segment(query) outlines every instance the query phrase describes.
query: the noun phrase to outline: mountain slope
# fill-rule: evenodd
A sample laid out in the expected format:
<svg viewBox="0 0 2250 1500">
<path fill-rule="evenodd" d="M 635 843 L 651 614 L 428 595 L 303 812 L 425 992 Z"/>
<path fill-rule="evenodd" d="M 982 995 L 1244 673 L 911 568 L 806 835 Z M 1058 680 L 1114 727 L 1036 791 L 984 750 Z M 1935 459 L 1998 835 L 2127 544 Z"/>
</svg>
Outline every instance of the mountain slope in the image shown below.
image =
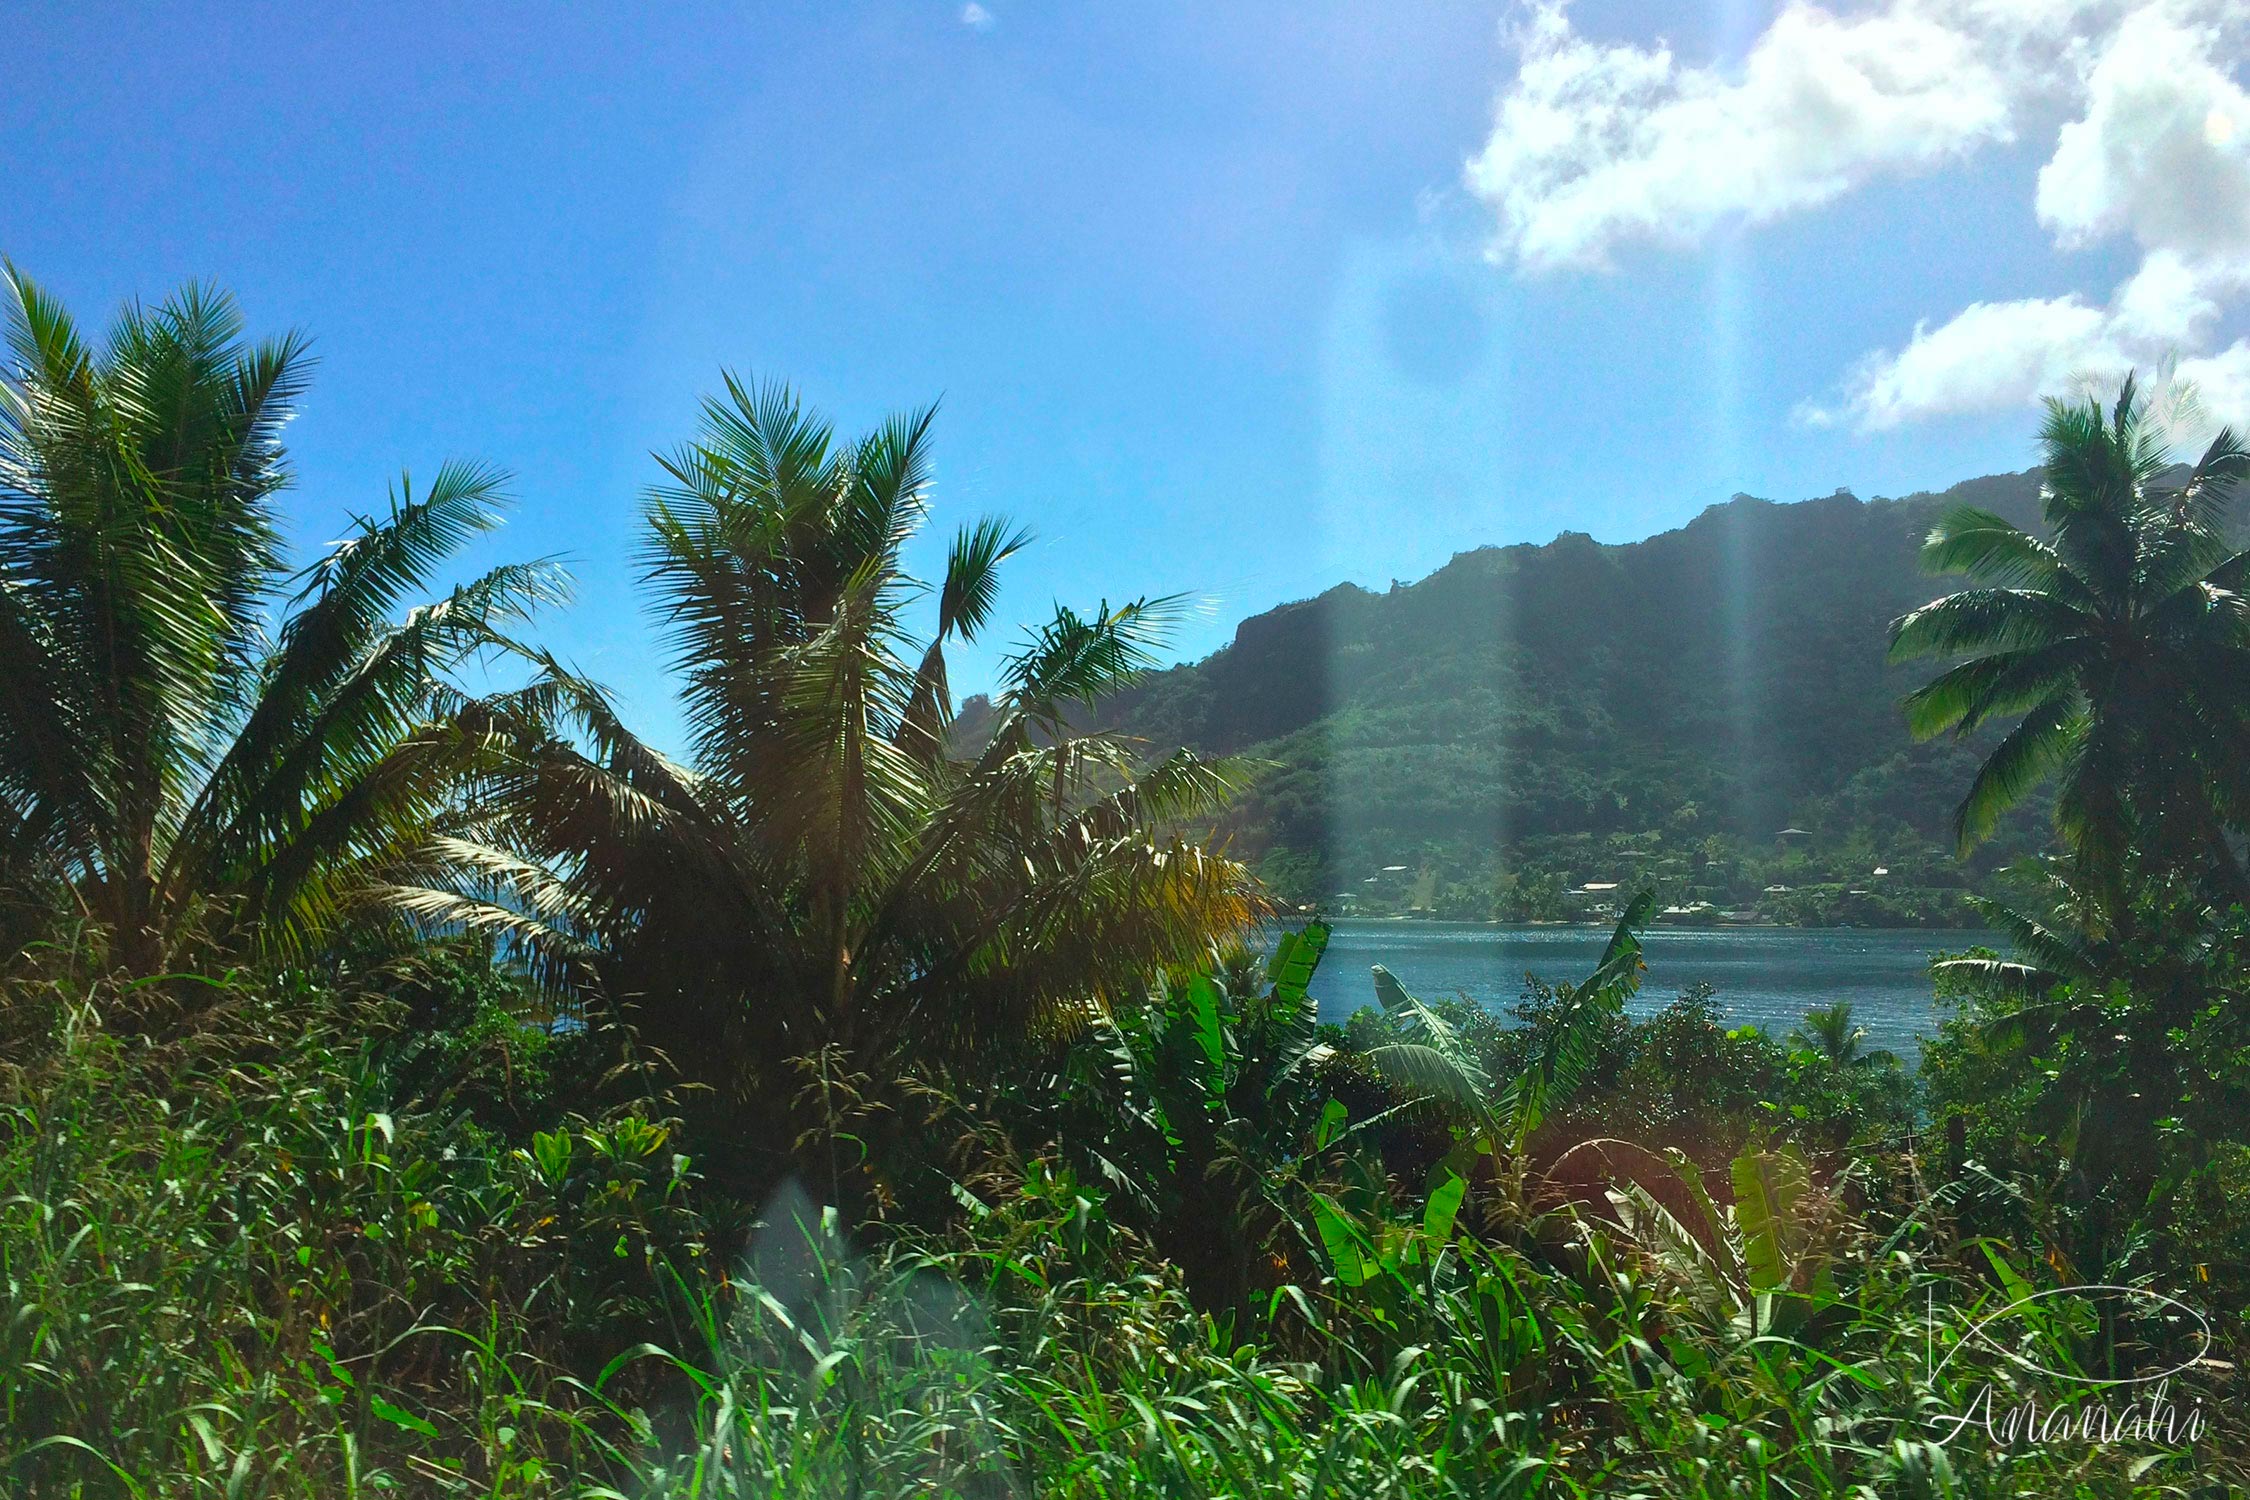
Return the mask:
<svg viewBox="0 0 2250 1500">
<path fill-rule="evenodd" d="M 1946 824 L 1972 761 L 1964 746 L 1911 744 L 1896 705 L 1917 676 L 1883 663 L 1887 622 L 1948 587 L 1917 570 L 1916 546 L 1936 516 L 1954 504 L 1975 503 L 2026 525 L 2037 517 L 2037 472 L 1972 480 L 1942 494 L 1863 502 L 1847 494 L 1785 505 L 1739 496 L 1672 532 L 1620 546 L 1569 533 L 1552 542 L 1466 552 L 1421 582 L 1378 595 L 1348 584 L 1243 621 L 1232 644 L 1202 661 L 1155 674 L 1105 708 L 1104 722 L 1147 738 L 1152 748 L 1251 753 L 1276 763 L 1239 809 L 1230 833 L 1296 899 L 1328 898 L 1362 884 L 1403 890 L 1424 874 L 1489 885 L 1511 869 L 1593 880 L 1623 859 L 1663 864 L 1652 845 L 1668 843 L 1681 892 L 1742 901 L 1761 871 L 1706 878 L 1715 859 L 1756 862 L 1787 825 L 1807 828 L 1785 846 L 1912 862 L 1952 885 Z M 1475 890 L 1452 903 L 1481 916 Z"/>
</svg>

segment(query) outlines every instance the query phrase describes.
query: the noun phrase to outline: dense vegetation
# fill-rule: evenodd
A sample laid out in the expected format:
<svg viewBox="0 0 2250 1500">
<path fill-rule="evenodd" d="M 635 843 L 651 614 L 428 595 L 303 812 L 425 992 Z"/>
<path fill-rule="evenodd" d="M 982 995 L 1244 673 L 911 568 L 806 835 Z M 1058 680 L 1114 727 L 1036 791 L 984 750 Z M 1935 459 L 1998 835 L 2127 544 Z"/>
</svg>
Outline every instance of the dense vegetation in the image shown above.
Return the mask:
<svg viewBox="0 0 2250 1500">
<path fill-rule="evenodd" d="M 1376 595 L 1349 584 L 1244 621 L 1231 645 L 1203 661 L 1154 674 L 1112 700 L 1101 720 L 1160 747 L 1252 756 L 1275 764 L 1228 820 L 1235 845 L 1288 901 L 1381 915 L 1410 912 L 1462 920 L 1584 920 L 1615 901 L 1582 885 L 1655 886 L 1676 919 L 1714 921 L 1728 911 L 1799 924 L 1975 925 L 1966 892 L 1995 889 L 1992 872 L 2039 844 L 2037 818 L 2018 819 L 1966 864 L 1954 858 L 1951 794 L 1976 764 L 1962 745 L 1915 742 L 1894 706 L 1917 679 L 1884 657 L 1888 622 L 1937 592 L 1914 558 L 1918 540 L 1951 507 L 1971 504 L 2021 524 L 2036 520 L 2040 477 L 2038 472 L 1974 480 L 1940 495 L 1863 502 L 1845 494 L 1783 506 L 1741 495 L 1675 532 L 1620 546 L 1569 533 L 1550 543 L 1465 552 L 1429 578 Z"/>
<path fill-rule="evenodd" d="M 728 383 L 653 478 L 639 540 L 653 615 L 672 640 L 692 738 L 675 762 L 530 638 L 553 573 L 509 567 L 409 608 L 500 498 L 495 472 L 450 466 L 296 575 L 273 542 L 302 343 L 244 344 L 232 305 L 206 291 L 126 314 L 99 346 L 14 275 L 0 405 L 0 888 L 9 944 L 0 976 L 0 1468 L 9 1494 L 52 1496 L 2228 1495 L 2250 1480 L 2235 1368 L 2250 1345 L 2250 922 L 2239 903 L 2250 625 L 2223 513 L 2246 461 L 2224 436 L 2181 484 L 2136 397 L 2051 412 L 2038 533 L 1985 510 L 1925 518 L 1924 562 L 1977 584 L 1938 603 L 1902 588 L 1892 649 L 1947 662 L 1908 702 L 1911 729 L 1964 735 L 1915 803 L 1960 848 L 2052 804 L 2057 852 L 2017 883 L 2037 901 L 1982 911 L 2012 942 L 1935 966 L 1950 1019 L 1918 1064 L 1870 1048 L 1845 1006 L 1816 1009 L 1785 1038 L 1730 1026 L 1704 990 L 1635 1018 L 1643 930 L 1666 895 L 1629 885 L 1593 971 L 1531 980 L 1506 1018 L 1324 967 L 1324 922 L 1265 923 L 1270 897 L 1205 839 L 1258 769 L 1221 753 L 1146 760 L 1113 727 L 1151 661 L 1166 602 L 1059 611 L 1023 636 L 975 733 L 954 722 L 945 648 L 992 628 L 1015 530 L 988 519 L 958 533 L 926 640 L 913 638 L 900 550 L 928 509 L 928 414 L 843 442 L 783 390 Z M 1646 703 L 1593 678 L 1620 744 L 1693 690 L 1660 672 Z M 1252 717 L 1306 679 L 1241 683 Z M 1316 992 L 1366 1001 L 1345 1026 L 1321 1025 Z M 2079 1425 L 2010 1430 L 2026 1401 Z M 1899 712 L 1885 677 L 1854 719 Z"/>
</svg>

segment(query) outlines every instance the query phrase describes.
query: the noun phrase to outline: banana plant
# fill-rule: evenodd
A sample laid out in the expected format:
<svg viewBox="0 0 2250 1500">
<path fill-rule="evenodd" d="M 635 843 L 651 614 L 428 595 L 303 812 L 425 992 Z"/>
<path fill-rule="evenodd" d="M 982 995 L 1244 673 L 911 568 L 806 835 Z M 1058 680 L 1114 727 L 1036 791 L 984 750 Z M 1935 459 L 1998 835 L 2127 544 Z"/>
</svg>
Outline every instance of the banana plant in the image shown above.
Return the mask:
<svg viewBox="0 0 2250 1500">
<path fill-rule="evenodd" d="M 1677 1286 L 1708 1328 L 1738 1337 L 1795 1337 L 1838 1299 L 1832 1268 L 1845 1222 L 1836 1188 L 1816 1185 L 1807 1159 L 1792 1146 L 1744 1149 L 1729 1165 L 1734 1202 L 1723 1206 L 1714 1199 L 1698 1166 L 1676 1147 L 1662 1153 L 1674 1179 L 1663 1196 L 1628 1174 L 1619 1174 L 1606 1193 L 1626 1239 Z"/>
<path fill-rule="evenodd" d="M 1115 1204 L 1183 1268 L 1197 1301 L 1216 1311 L 1245 1307 L 1250 1293 L 1318 1244 L 1304 1187 L 1382 1115 L 1378 1111 L 1355 1123 L 1337 1093 L 1351 1064 L 1321 1030 L 1309 986 L 1328 942 L 1329 927 L 1318 920 L 1280 938 L 1262 970 L 1224 953 L 1203 969 L 1160 976 L 1145 1005 L 1105 1014 L 1071 1052 L 1062 1081 L 1062 1147 L 1085 1180 L 1105 1183 Z"/>
<path fill-rule="evenodd" d="M 1394 1090 L 1415 1104 L 1438 1111 L 1452 1125 L 1457 1145 L 1447 1160 L 1452 1171 L 1465 1177 L 1478 1156 L 1490 1158 L 1499 1192 L 1496 1208 L 1503 1221 L 1521 1224 L 1528 1215 L 1528 1168 L 1531 1140 L 1552 1113 L 1566 1106 L 1584 1084 L 1601 1030 L 1636 994 L 1645 966 L 1639 933 L 1653 911 L 1653 892 L 1644 891 L 1628 905 L 1596 966 L 1583 982 L 1557 986 L 1552 1020 L 1542 1026 L 1529 1058 L 1515 1075 L 1503 1082 L 1493 1078 L 1451 1023 L 1379 965 L 1373 969 L 1374 991 L 1397 1039 L 1368 1049 L 1363 1061 Z"/>
<path fill-rule="evenodd" d="M 1306 1005 L 1309 999 L 1309 985 L 1326 950 L 1331 933 L 1329 923 L 1316 920 L 1298 931 L 1284 932 L 1277 940 L 1267 965 L 1266 976 L 1276 1000 L 1298 1007 Z"/>
</svg>

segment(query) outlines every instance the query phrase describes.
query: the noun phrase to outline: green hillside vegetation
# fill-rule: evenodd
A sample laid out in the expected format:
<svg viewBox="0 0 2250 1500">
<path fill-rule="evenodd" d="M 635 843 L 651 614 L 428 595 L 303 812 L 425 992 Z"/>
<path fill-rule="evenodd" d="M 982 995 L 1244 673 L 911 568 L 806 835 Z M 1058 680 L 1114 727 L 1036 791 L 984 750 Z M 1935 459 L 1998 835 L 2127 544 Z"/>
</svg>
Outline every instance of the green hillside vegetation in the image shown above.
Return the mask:
<svg viewBox="0 0 2250 1500">
<path fill-rule="evenodd" d="M 928 410 L 841 435 L 784 387 L 722 379 L 689 438 L 654 461 L 632 541 L 690 723 L 685 751 L 669 756 L 536 640 L 565 580 L 531 563 L 443 587 L 448 560 L 500 519 L 506 477 L 467 463 L 406 484 L 304 567 L 279 544 L 305 341 L 251 342 L 231 301 L 206 288 L 126 311 L 98 341 L 10 267 L 0 439 L 0 1493 L 29 1500 L 1219 1499 L 2230 1497 L 2250 1487 L 2250 913 L 2250 559 L 2225 534 L 2250 455 L 2224 435 L 2183 475 L 2135 395 L 2048 411 L 2037 535 L 1975 507 L 1744 507 L 1638 550 L 1567 544 L 1471 559 L 1419 589 L 1334 606 L 1437 636 L 1497 578 L 1542 576 L 1495 657 L 1544 696 L 1481 692 L 1476 650 L 1414 681 L 1428 703 L 1509 728 L 1557 777 L 1493 795 L 1522 839 L 1640 839 L 1658 881 L 1619 888 L 1603 952 L 1588 972 L 1531 977 L 1505 1016 L 1327 967 L 1329 923 L 1294 919 L 1201 829 L 1278 817 L 1284 788 L 1232 751 L 1392 715 L 1368 628 L 1336 701 L 1303 713 L 1304 671 L 1243 677 L 1240 742 L 1152 754 L 1112 727 L 1219 679 L 1213 669 L 1158 677 L 1163 601 L 1053 611 L 1016 634 L 975 733 L 956 721 L 947 654 L 1002 629 L 1011 524 L 969 519 L 926 587 L 900 561 L 934 509 Z M 1943 1029 L 1912 1068 L 1831 1004 L 1780 1036 L 1729 1025 L 1707 989 L 1641 1007 L 1644 931 L 1659 917 L 1675 820 L 1718 862 L 1784 814 L 1820 825 L 1772 866 L 1808 872 L 1878 826 L 1824 821 L 1823 724 L 1755 752 L 1782 790 L 1698 767 L 1666 734 L 1738 720 L 1694 699 L 1728 677 L 1665 670 L 1682 642 L 1564 618 L 1578 585 L 1713 597 L 1645 560 L 1705 558 L 1730 514 L 1752 534 L 1859 530 L 1965 586 L 1854 604 L 1920 686 L 1862 667 L 1870 702 L 1831 701 L 1879 749 L 1891 723 L 1968 738 L 1946 753 L 1888 750 L 1845 781 L 1927 839 L 1980 850 L 2014 817 L 2053 841 L 2016 907 L 1978 908 L 2009 944 L 1934 962 Z M 1817 650 L 1773 627 L 1757 682 L 1810 682 Z M 1572 736 L 1618 749 L 1589 800 L 1556 747 Z M 1313 986 L 1366 1001 L 1343 1025 L 1321 1023 Z M 1375 836 L 1444 844 L 1426 808 Z M 1826 540 L 1804 565 L 1881 571 Z"/>
<path fill-rule="evenodd" d="M 1155 674 L 1111 701 L 1101 722 L 1164 748 L 1253 756 L 1272 763 L 1226 823 L 1235 846 L 1288 901 L 1341 911 L 1482 920 L 1585 919 L 1615 910 L 1616 898 L 1580 886 L 1655 887 L 1675 919 L 1711 921 L 1730 911 L 1793 924 L 1974 925 L 1965 890 L 1990 888 L 1992 872 L 2044 840 L 2037 816 L 2017 818 L 1965 865 L 1954 858 L 1950 797 L 1975 761 L 1967 746 L 1912 740 L 1895 706 L 1926 672 L 1884 660 L 1888 622 L 1942 590 L 1915 562 L 1919 539 L 1947 508 L 1971 503 L 2023 524 L 2037 520 L 2039 473 L 1972 480 L 1942 494 L 1863 502 L 1844 494 L 1788 505 L 1737 496 L 1675 532 L 1620 546 L 1569 533 L 1551 543 L 1465 552 L 1427 579 L 1377 595 L 1350 585 L 1245 620 L 1231 645 L 1202 661 Z"/>
</svg>

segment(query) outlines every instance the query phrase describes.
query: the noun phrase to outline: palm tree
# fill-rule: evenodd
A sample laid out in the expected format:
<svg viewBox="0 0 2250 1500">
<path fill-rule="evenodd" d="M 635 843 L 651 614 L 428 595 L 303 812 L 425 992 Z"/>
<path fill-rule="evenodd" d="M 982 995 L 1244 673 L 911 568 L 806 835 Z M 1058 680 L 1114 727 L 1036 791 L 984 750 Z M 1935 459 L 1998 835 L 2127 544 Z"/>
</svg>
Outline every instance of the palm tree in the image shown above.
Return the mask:
<svg viewBox="0 0 2250 1500">
<path fill-rule="evenodd" d="M 2056 820 L 2087 869 L 2121 870 L 2130 847 L 2156 867 L 2212 871 L 2236 900 L 2250 890 L 2225 835 L 2250 813 L 2240 744 L 2250 695 L 2250 611 L 2240 591 L 2250 576 L 2250 554 L 2233 549 L 2224 530 L 2227 505 L 2250 457 L 2231 431 L 2221 431 L 2181 486 L 2158 486 L 2171 462 L 2164 429 L 2129 376 L 2106 417 L 2098 401 L 2049 401 L 2042 431 L 2044 540 L 1974 507 L 1952 511 L 1930 532 L 1922 559 L 1933 572 L 1967 574 L 1980 583 L 1900 617 L 1891 631 L 1891 658 L 1968 655 L 1905 700 L 1915 735 L 1971 734 L 1994 720 L 2022 716 L 1986 757 L 1956 815 L 1956 834 L 1964 851 L 1990 832 L 1999 816 L 2049 777 L 2057 782 Z"/>
<path fill-rule="evenodd" d="M 1854 1023 L 1852 1004 L 1840 1002 L 1832 1006 L 1808 1010 L 1800 1027 L 1792 1030 L 1787 1040 L 1792 1048 L 1814 1053 L 1834 1068 L 1845 1071 L 1880 1066 L 1895 1060 L 1894 1055 L 1885 1050 L 1863 1050 L 1870 1032 Z"/>
<path fill-rule="evenodd" d="M 1146 769 L 1116 735 L 1074 733 L 1073 719 L 1149 665 L 1168 601 L 1061 612 L 1006 660 L 983 744 L 955 746 L 945 649 L 980 638 L 995 605 L 998 569 L 1025 537 L 994 519 L 966 528 L 953 540 L 927 641 L 911 637 L 906 611 L 929 594 L 906 573 L 901 554 L 925 518 L 932 411 L 897 417 L 856 442 L 841 442 L 785 388 L 728 379 L 724 395 L 706 402 L 700 439 L 668 457 L 647 505 L 641 552 L 647 591 L 670 634 L 689 725 L 685 765 L 634 737 L 601 692 L 552 661 L 523 697 L 510 766 L 492 781 L 486 837 L 433 845 L 430 875 L 454 880 L 455 896 L 409 895 L 428 917 L 503 931 L 539 955 L 553 977 L 596 982 L 646 1045 L 665 1055 L 747 1153 L 737 1172 L 770 1177 L 790 1151 L 837 1196 L 873 1128 L 905 1128 L 898 1080 L 970 1058 L 987 1070 L 1012 1047 L 1086 1024 L 1104 999 L 1137 999 L 1155 968 L 1202 953 L 1260 912 L 1249 875 L 1177 830 L 1210 814 L 1245 781 L 1244 766 L 1179 754 Z"/>
<path fill-rule="evenodd" d="M 160 974 L 189 958 L 298 952 L 446 807 L 482 750 L 442 674 L 560 584 L 543 566 L 502 567 L 394 620 L 391 611 L 469 537 L 494 525 L 503 476 L 477 465 L 447 465 L 423 491 L 402 483 L 386 516 L 359 519 L 352 534 L 287 587 L 274 503 L 291 479 L 279 438 L 309 373 L 305 341 L 297 334 L 246 346 L 232 301 L 195 285 L 155 308 L 128 306 L 96 350 L 55 300 L 6 267 L 8 364 L 0 374 L 0 781 L 0 898 L 11 916 L 10 949 L 60 912 L 90 918 L 109 962 L 136 977 Z"/>
</svg>

